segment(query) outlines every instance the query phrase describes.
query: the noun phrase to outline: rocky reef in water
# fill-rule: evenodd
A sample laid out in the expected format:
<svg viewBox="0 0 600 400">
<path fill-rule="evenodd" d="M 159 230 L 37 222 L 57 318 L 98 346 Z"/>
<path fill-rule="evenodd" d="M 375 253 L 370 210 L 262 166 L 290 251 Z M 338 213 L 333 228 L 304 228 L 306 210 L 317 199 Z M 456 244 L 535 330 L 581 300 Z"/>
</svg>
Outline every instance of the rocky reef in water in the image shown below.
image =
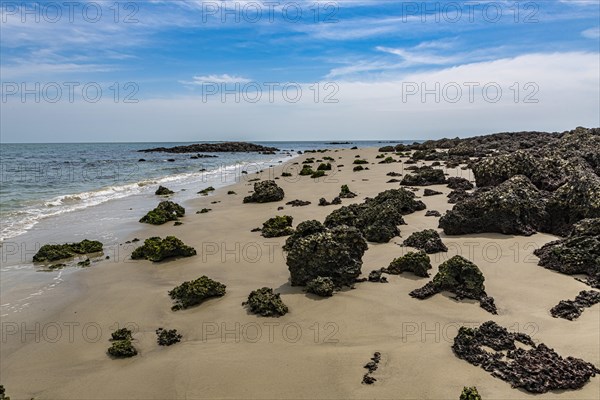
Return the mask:
<svg viewBox="0 0 600 400">
<path fill-rule="evenodd" d="M 454 341 L 452 348 L 456 356 L 475 366 L 479 366 L 492 375 L 511 384 L 513 388 L 520 388 L 532 393 L 543 393 L 559 390 L 575 390 L 582 387 L 600 371 L 596 366 L 583 360 L 572 357 L 563 358 L 552 349 L 542 343 L 537 346 L 529 336 L 522 333 L 513 333 L 492 321 L 484 322 L 479 328 L 461 327 Z M 525 350 L 522 345 L 531 347 Z M 522 344 L 517 347 L 516 342 Z"/>
<path fill-rule="evenodd" d="M 223 142 L 221 143 L 204 143 L 181 146 L 169 147 L 161 147 L 138 150 L 138 152 L 143 152 L 147 153 L 152 152 L 179 153 L 228 152 L 270 152 L 279 151 L 279 149 L 274 147 L 269 147 L 251 143 L 243 142 Z"/>
</svg>

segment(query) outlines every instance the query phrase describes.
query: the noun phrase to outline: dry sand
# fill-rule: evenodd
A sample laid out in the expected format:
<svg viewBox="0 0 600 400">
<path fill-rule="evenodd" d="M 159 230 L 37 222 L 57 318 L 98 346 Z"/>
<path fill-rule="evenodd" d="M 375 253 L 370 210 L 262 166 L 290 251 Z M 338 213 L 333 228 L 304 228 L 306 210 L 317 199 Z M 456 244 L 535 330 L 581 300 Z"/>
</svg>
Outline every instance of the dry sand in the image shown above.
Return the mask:
<svg viewBox="0 0 600 400">
<path fill-rule="evenodd" d="M 307 177 L 282 178 L 276 181 L 285 191 L 285 201 L 263 204 L 242 204 L 242 199 L 252 187 L 247 174 L 245 180 L 187 204 L 183 225 L 146 226 L 136 235 L 141 239 L 156 235 L 174 234 L 199 252 L 195 257 L 158 263 L 128 260 L 131 246 L 121 246 L 118 256 L 75 273 L 39 307 L 3 319 L 0 380 L 13 399 L 291 399 L 457 399 L 464 386 L 476 386 L 484 399 L 597 399 L 600 393 L 600 377 L 595 377 L 581 390 L 535 395 L 511 388 L 509 384 L 454 356 L 450 346 L 459 325 L 474 326 L 489 320 L 525 333 L 555 349 L 561 355 L 579 357 L 600 366 L 600 305 L 587 309 L 576 322 L 552 318 L 548 310 L 562 299 L 570 299 L 588 287 L 570 277 L 539 267 L 532 250 L 556 238 L 542 233 L 529 237 L 488 234 L 442 237 L 450 252 L 432 256 L 433 275 L 442 261 L 458 253 L 474 261 L 484 273 L 487 292 L 495 298 L 499 315 L 493 317 L 474 302 L 456 302 L 443 293 L 421 302 L 407 294 L 429 280 L 408 275 L 388 276 L 389 284 L 365 283 L 322 300 L 288 284 L 289 274 L 281 248 L 286 238 L 266 239 L 250 231 L 274 215 L 292 215 L 295 225 L 307 219 L 321 220 L 338 206 L 317 207 L 320 196 L 331 200 L 346 183 L 359 197 L 342 200 L 345 205 L 400 185 L 388 182 L 387 171 L 402 172 L 402 164 L 376 164 L 377 149 L 343 150 L 323 154 L 306 154 L 288 163 L 288 167 L 310 156 L 331 156 L 346 167 L 317 181 Z M 190 309 L 173 313 L 167 292 L 175 285 L 205 275 L 227 284 L 227 295 Z M 241 305 L 251 290 L 266 286 L 278 290 L 291 312 L 280 318 L 262 318 L 248 313 Z M 111 331 L 128 323 L 135 328 L 134 343 L 140 354 L 130 359 L 114 360 L 106 356 Z M 403 240 L 398 236 L 386 244 L 369 244 L 362 270 L 365 275 L 410 250 L 397 245 Z M 438 217 L 424 217 L 425 210 L 404 217 L 408 225 L 401 226 L 401 237 L 425 228 L 437 228 Z M 182 342 L 170 347 L 158 347 L 154 331 L 159 327 L 176 329 L 185 336 Z M 363 367 L 376 350 L 383 354 L 374 385 L 362 385 Z M 441 184 L 430 188 L 442 191 L 444 195 L 422 198 L 428 208 L 444 212 L 452 207 L 445 199 L 450 190 Z M 368 171 L 352 172 L 352 163 L 358 153 L 373 163 Z M 310 200 L 312 204 L 305 207 L 285 206 L 292 199 Z M 469 170 L 447 170 L 451 176 L 469 176 Z M 214 210 L 206 214 L 194 214 L 204 206 Z M 279 176 L 284 165 L 275 166 L 273 176 Z"/>
</svg>

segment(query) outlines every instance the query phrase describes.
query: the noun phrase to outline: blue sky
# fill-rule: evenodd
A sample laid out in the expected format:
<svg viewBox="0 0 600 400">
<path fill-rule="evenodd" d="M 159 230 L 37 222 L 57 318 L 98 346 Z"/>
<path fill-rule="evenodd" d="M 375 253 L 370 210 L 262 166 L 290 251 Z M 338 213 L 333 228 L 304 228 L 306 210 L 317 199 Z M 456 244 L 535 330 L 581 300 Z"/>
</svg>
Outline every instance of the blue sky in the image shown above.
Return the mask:
<svg viewBox="0 0 600 400">
<path fill-rule="evenodd" d="M 119 2 L 80 2 L 70 11 L 63 1 L 31 2 L 2 0 L 1 51 L 2 104 L 2 141 L 100 141 L 252 139 L 256 140 L 333 139 L 392 139 L 460 136 L 506 130 L 564 130 L 578 125 L 599 126 L 600 90 L 600 0 L 492 1 L 465 1 L 409 2 L 367 0 L 347 1 L 278 1 L 278 5 L 256 1 L 153 1 Z M 494 83 L 505 90 L 498 103 L 476 94 L 473 102 L 466 99 L 467 82 L 478 82 L 478 88 Z M 416 93 L 406 97 L 407 89 L 435 88 L 435 83 L 463 88 L 459 102 L 440 89 L 441 101 Z M 78 82 L 78 88 L 93 82 L 104 90 L 99 102 L 90 103 L 77 88 L 71 102 L 65 92 L 65 82 Z M 287 82 L 302 91 L 302 100 L 292 103 L 279 91 Z M 38 102 L 33 95 L 22 95 L 23 87 L 36 87 L 49 87 Z M 277 82 L 273 101 L 266 101 L 267 82 Z M 248 88 L 239 100 L 232 93 L 222 98 L 222 91 Z M 57 84 L 64 90 L 58 102 L 49 101 Z M 259 102 L 246 101 L 259 89 L 264 94 Z M 138 102 L 131 104 L 122 102 L 127 93 Z M 120 89 L 117 103 L 115 97 L 114 82 Z M 538 102 L 524 102 L 527 95 Z M 209 88 L 218 92 L 206 95 Z"/>
</svg>

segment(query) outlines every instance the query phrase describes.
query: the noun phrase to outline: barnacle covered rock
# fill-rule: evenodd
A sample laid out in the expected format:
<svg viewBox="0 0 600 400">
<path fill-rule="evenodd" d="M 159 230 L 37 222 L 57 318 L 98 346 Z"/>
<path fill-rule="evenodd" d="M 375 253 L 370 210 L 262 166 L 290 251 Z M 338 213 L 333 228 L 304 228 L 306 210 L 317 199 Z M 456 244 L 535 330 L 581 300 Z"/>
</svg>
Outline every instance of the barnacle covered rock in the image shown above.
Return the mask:
<svg viewBox="0 0 600 400">
<path fill-rule="evenodd" d="M 408 186 L 425 186 L 439 184 L 444 184 L 446 180 L 443 170 L 434 168 L 429 166 L 424 166 L 414 170 L 411 174 L 408 174 L 404 176 L 401 182 L 401 185 Z"/>
<path fill-rule="evenodd" d="M 403 243 L 404 245 L 416 248 L 424 251 L 429 254 L 439 252 L 447 252 L 448 248 L 443 244 L 441 239 L 437 231 L 433 229 L 428 229 L 421 231 L 412 233 Z"/>
<path fill-rule="evenodd" d="M 285 236 L 293 234 L 294 231 L 292 227 L 293 217 L 289 216 L 277 216 L 270 219 L 263 223 L 262 232 L 262 236 L 267 238 Z"/>
<path fill-rule="evenodd" d="M 425 205 L 421 201 L 415 200 L 415 194 L 405 189 L 391 189 L 380 193 L 374 198 L 370 198 L 361 204 L 354 204 L 342 207 L 332 212 L 325 220 L 325 226 L 330 227 L 344 225 L 353 226 L 359 229 L 368 241 L 383 243 L 388 241 L 393 237 L 399 234 L 398 225 L 404 224 L 403 215 L 409 214 L 416 211 L 425 209 Z"/>
<path fill-rule="evenodd" d="M 196 250 L 193 248 L 184 244 L 181 240 L 173 236 L 168 236 L 163 239 L 159 237 L 152 237 L 145 240 L 143 245 L 135 249 L 132 253 L 131 258 L 134 259 L 145 259 L 156 262 L 172 257 L 188 257 L 196 255 Z"/>
<path fill-rule="evenodd" d="M 546 200 L 543 194 L 524 176 L 518 175 L 490 190 L 478 190 L 471 196 L 458 203 L 440 219 L 439 226 L 447 235 L 456 235 L 473 233 L 494 232 L 506 234 L 531 235 L 540 229 L 546 222 L 547 217 L 545 209 Z"/>
<path fill-rule="evenodd" d="M 33 262 L 46 262 L 69 258 L 78 255 L 101 252 L 103 249 L 103 244 L 98 241 L 92 241 L 85 239 L 77 243 L 70 243 L 58 245 L 43 245 L 33 257 Z"/>
<path fill-rule="evenodd" d="M 248 301 L 242 304 L 248 306 L 252 313 L 267 317 L 278 317 L 284 315 L 288 312 L 288 308 L 281 299 L 279 293 L 274 293 L 272 288 L 263 287 L 263 288 L 252 291 L 248 297 Z"/>
<path fill-rule="evenodd" d="M 513 333 L 491 321 L 487 321 L 478 328 L 461 327 L 454 341 L 452 348 L 457 357 L 466 361 L 475 366 L 479 366 L 492 375 L 510 383 L 513 388 L 520 388 L 533 393 L 543 393 L 556 390 L 572 390 L 581 388 L 588 382 L 590 378 L 596 375 L 600 370 L 592 364 L 573 357 L 563 358 L 552 349 L 543 344 L 536 345 L 529 335 L 521 333 Z M 524 349 L 522 345 L 530 346 L 530 349 Z M 515 342 L 523 344 L 518 347 Z"/>
<path fill-rule="evenodd" d="M 174 311 L 191 307 L 201 303 L 208 298 L 225 296 L 226 289 L 226 285 L 211 279 L 206 276 L 203 276 L 193 281 L 187 281 L 168 292 L 169 296 L 176 302 L 172 307 Z"/>
<path fill-rule="evenodd" d="M 269 180 L 265 181 L 258 182 L 254 184 L 254 193 L 250 196 L 245 197 L 243 201 L 245 203 L 249 203 L 251 202 L 262 203 L 279 201 L 284 198 L 284 193 L 283 189 L 278 186 L 274 181 Z"/>
<path fill-rule="evenodd" d="M 400 274 L 404 272 L 411 272 L 417 276 L 424 277 L 430 277 L 428 272 L 432 267 L 429 256 L 423 251 L 417 252 L 409 252 L 403 256 L 397 258 L 392 261 L 385 271 L 389 274 Z"/>
<path fill-rule="evenodd" d="M 319 222 L 313 220 L 303 222 L 299 224 L 294 234 L 287 239 L 283 248 L 287 253 L 287 263 L 291 277 L 291 285 L 296 286 L 304 286 L 317 277 L 330 277 L 335 286 L 352 285 L 361 272 L 362 257 L 367 248 L 366 242 L 358 229 L 343 225 L 329 229 Z"/>
<path fill-rule="evenodd" d="M 153 224 L 154 225 L 160 225 L 165 223 L 169 221 L 176 221 L 179 217 L 183 217 L 185 213 L 185 209 L 178 204 L 171 201 L 162 201 L 156 208 L 150 211 L 143 217 L 138 222 Z"/>
</svg>

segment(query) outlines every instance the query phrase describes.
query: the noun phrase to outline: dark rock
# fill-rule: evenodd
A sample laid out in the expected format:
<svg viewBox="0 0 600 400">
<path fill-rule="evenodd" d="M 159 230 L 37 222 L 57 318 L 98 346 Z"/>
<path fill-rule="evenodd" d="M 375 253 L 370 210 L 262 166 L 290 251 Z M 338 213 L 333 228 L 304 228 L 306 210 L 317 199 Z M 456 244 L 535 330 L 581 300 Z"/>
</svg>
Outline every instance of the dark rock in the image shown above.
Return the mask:
<svg viewBox="0 0 600 400">
<path fill-rule="evenodd" d="M 173 191 L 163 186 L 159 186 L 155 193 L 155 195 L 169 195 L 174 193 Z"/>
<path fill-rule="evenodd" d="M 443 170 L 434 168 L 429 166 L 424 166 L 414 170 L 412 174 L 405 175 L 402 180 L 401 185 L 408 186 L 425 186 L 439 184 L 444 184 L 446 180 Z"/>
<path fill-rule="evenodd" d="M 378 270 L 374 270 L 369 273 L 368 280 L 370 282 L 382 283 L 386 283 L 388 282 L 386 277 L 382 276 L 382 275 L 384 271 L 382 269 Z"/>
<path fill-rule="evenodd" d="M 248 301 L 241 304 L 241 305 L 248 306 L 251 312 L 266 317 L 277 317 L 285 315 L 288 311 L 288 307 L 282 301 L 279 293 L 274 293 L 272 288 L 263 287 L 263 288 L 252 291 L 248 297 Z"/>
<path fill-rule="evenodd" d="M 209 143 L 195 144 L 183 146 L 178 146 L 169 148 L 161 147 L 149 149 L 138 150 L 138 152 L 155 152 L 178 153 L 188 153 L 211 152 L 265 152 L 280 151 L 277 148 L 242 142 L 225 142 L 221 143 Z"/>
<path fill-rule="evenodd" d="M 511 384 L 513 388 L 520 388 L 533 393 L 545 393 L 550 391 L 579 389 L 585 385 L 591 377 L 595 376 L 600 370 L 592 364 L 573 357 L 563 358 L 552 349 L 543 344 L 536 345 L 529 335 L 521 333 L 513 333 L 489 320 L 476 329 L 461 327 L 454 341 L 452 348 L 456 356 L 476 366 L 480 366 L 493 376 L 501 379 Z M 532 348 L 527 350 L 516 346 L 516 341 Z"/>
<path fill-rule="evenodd" d="M 187 281 L 176 287 L 167 293 L 175 302 L 172 308 L 173 311 L 184 309 L 197 305 L 209 298 L 216 297 L 220 297 L 224 295 L 226 291 L 226 286 L 205 276 L 203 276 L 193 281 Z"/>
<path fill-rule="evenodd" d="M 476 387 L 464 387 L 461 393 L 459 400 L 482 400 L 482 399 L 478 392 Z"/>
<path fill-rule="evenodd" d="M 427 196 L 425 197 L 431 196 L 444 194 L 442 192 L 434 190 L 427 188 L 425 188 L 423 194 L 423 196 Z"/>
<path fill-rule="evenodd" d="M 163 239 L 159 237 L 152 237 L 145 240 L 143 245 L 135 249 L 132 253 L 131 258 L 134 259 L 146 259 L 150 261 L 156 262 L 173 257 L 188 257 L 196 255 L 196 250 L 192 247 L 186 245 L 179 239 L 173 236 L 168 236 Z"/>
<path fill-rule="evenodd" d="M 394 146 L 384 146 L 378 149 L 379 152 L 393 152 L 395 151 Z"/>
<path fill-rule="evenodd" d="M 121 328 L 114 331 L 111 335 L 111 341 L 126 340 L 132 340 L 133 338 L 132 334 L 133 335 L 132 331 L 126 328 Z"/>
<path fill-rule="evenodd" d="M 307 283 L 305 288 L 306 292 L 311 293 L 323 297 L 329 297 L 333 295 L 335 289 L 335 285 L 333 281 L 330 277 L 324 277 L 318 276 Z"/>
<path fill-rule="evenodd" d="M 366 160 L 362 159 L 357 159 L 355 160 L 354 160 L 353 164 L 357 165 L 368 164 L 370 163 Z"/>
<path fill-rule="evenodd" d="M 361 272 L 362 257 L 367 248 L 367 244 L 358 230 L 354 227 L 340 226 L 329 229 L 319 222 L 314 220 L 303 222 L 299 224 L 294 234 L 287 239 L 283 248 L 287 253 L 287 264 L 290 271 L 292 286 L 304 286 L 310 281 L 318 277 L 330 277 L 336 286 L 352 285 Z"/>
<path fill-rule="evenodd" d="M 411 272 L 417 276 L 422 277 L 430 277 L 428 272 L 432 267 L 429 256 L 423 251 L 417 252 L 409 252 L 403 256 L 395 259 L 392 261 L 385 271 L 389 274 L 400 274 L 404 272 Z"/>
<path fill-rule="evenodd" d="M 213 209 L 206 208 L 204 208 L 196 212 L 196 214 L 201 214 L 210 212 Z"/>
<path fill-rule="evenodd" d="M 369 371 L 363 376 L 362 384 L 372 384 L 378 380 L 370 375 L 377 370 L 380 362 L 381 360 L 381 355 L 379 352 L 375 352 L 370 362 L 367 363 L 367 364 L 363 367 Z"/>
<path fill-rule="evenodd" d="M 185 213 L 185 209 L 178 204 L 171 201 L 161 201 L 158 206 L 154 209 L 150 211 L 143 217 L 138 221 L 142 223 L 147 223 L 156 225 L 160 225 L 165 223 L 169 221 L 176 221 L 179 217 L 183 217 Z"/>
<path fill-rule="evenodd" d="M 453 189 L 458 189 L 469 190 L 474 188 L 474 185 L 467 179 L 460 177 L 449 177 L 451 178 L 447 178 L 447 187 Z"/>
<path fill-rule="evenodd" d="M 403 176 L 403 174 L 395 172 L 390 172 L 385 175 L 387 176 L 395 177 L 399 177 Z"/>
<path fill-rule="evenodd" d="M 197 192 L 197 194 L 200 194 L 205 196 L 209 194 L 209 192 L 215 191 L 215 188 L 211 186 L 208 187 Z"/>
<path fill-rule="evenodd" d="M 386 157 L 385 159 L 379 162 L 379 164 L 388 164 L 396 162 L 396 160 L 392 157 Z"/>
<path fill-rule="evenodd" d="M 286 236 L 290 235 L 294 233 L 294 231 L 292 227 L 293 217 L 289 216 L 277 216 L 270 219 L 263 223 L 262 232 L 262 236 L 266 238 Z"/>
<path fill-rule="evenodd" d="M 92 241 L 85 239 L 77 243 L 70 243 L 58 245 L 43 245 L 33 257 L 33 262 L 48 262 L 63 259 L 74 257 L 76 255 L 88 254 L 93 253 L 102 252 L 103 248 L 103 244 L 98 241 Z"/>
<path fill-rule="evenodd" d="M 408 237 L 403 243 L 406 246 L 410 246 L 424 251 L 429 254 L 440 252 L 447 252 L 447 247 L 443 244 L 438 232 L 432 229 L 429 229 L 418 232 L 415 232 Z"/>
<path fill-rule="evenodd" d="M 332 212 L 325 220 L 325 226 L 330 227 L 345 225 L 357 227 L 363 234 L 368 241 L 377 242 L 387 242 L 393 237 L 399 234 L 398 225 L 404 224 L 403 215 L 409 214 L 413 212 L 425 209 L 425 205 L 420 201 L 415 200 L 415 194 L 404 189 L 391 189 L 380 193 L 374 198 L 366 199 L 364 203 L 360 204 L 354 204 L 342 207 Z"/>
<path fill-rule="evenodd" d="M 387 183 L 397 183 L 402 182 L 398 179 L 391 179 L 386 182 Z"/>
<path fill-rule="evenodd" d="M 325 171 L 332 170 L 332 166 L 331 163 L 322 163 L 318 166 L 317 171 Z"/>
<path fill-rule="evenodd" d="M 177 343 L 181 341 L 183 335 L 178 334 L 176 329 L 168 330 L 162 328 L 158 328 L 155 332 L 157 336 L 157 341 L 158 345 L 163 346 L 170 346 Z"/>
<path fill-rule="evenodd" d="M 348 186 L 349 185 L 342 185 L 341 188 L 339 195 L 339 198 L 353 198 L 357 196 L 357 195 L 350 190 Z"/>
<path fill-rule="evenodd" d="M 284 193 L 283 189 L 278 186 L 274 181 L 266 181 L 258 182 L 254 184 L 254 193 L 250 196 L 245 197 L 243 201 L 245 203 L 249 203 L 251 202 L 262 203 L 279 201 L 284 198 Z"/>
<path fill-rule="evenodd" d="M 542 193 L 524 176 L 516 176 L 490 190 L 478 190 L 471 196 L 458 203 L 440 219 L 439 227 L 448 235 L 455 235 L 475 233 L 492 232 L 521 235 L 531 235 L 540 229 L 544 224 L 547 217 L 545 209 L 546 202 Z"/>
<path fill-rule="evenodd" d="M 357 166 L 353 168 L 353 172 L 358 172 L 364 170 L 365 168 L 360 165 L 358 166 Z"/>
<path fill-rule="evenodd" d="M 305 201 L 296 199 L 296 200 L 291 201 L 286 203 L 286 205 L 290 205 L 293 207 L 297 207 L 310 205 L 312 203 L 309 201 Z"/>
<path fill-rule="evenodd" d="M 77 263 L 77 266 L 83 267 L 87 267 L 91 265 L 91 261 L 88 257 L 86 260 L 81 261 Z"/>
<path fill-rule="evenodd" d="M 572 320 L 577 319 L 581 314 L 585 308 L 593 306 L 595 304 L 600 303 L 600 292 L 596 291 L 582 291 L 576 296 L 575 300 L 561 300 L 558 305 L 554 306 L 550 311 L 551 315 L 556 318 L 560 317 L 565 319 Z"/>
<path fill-rule="evenodd" d="M 472 194 L 468 192 L 464 189 L 459 188 L 450 192 L 447 197 L 448 197 L 448 203 L 453 204 L 454 204 L 469 198 L 472 197 Z"/>
<path fill-rule="evenodd" d="M 434 217 L 440 217 L 441 215 L 442 214 L 438 211 L 434 210 L 428 210 L 425 215 L 427 217 L 433 216 Z"/>
</svg>

